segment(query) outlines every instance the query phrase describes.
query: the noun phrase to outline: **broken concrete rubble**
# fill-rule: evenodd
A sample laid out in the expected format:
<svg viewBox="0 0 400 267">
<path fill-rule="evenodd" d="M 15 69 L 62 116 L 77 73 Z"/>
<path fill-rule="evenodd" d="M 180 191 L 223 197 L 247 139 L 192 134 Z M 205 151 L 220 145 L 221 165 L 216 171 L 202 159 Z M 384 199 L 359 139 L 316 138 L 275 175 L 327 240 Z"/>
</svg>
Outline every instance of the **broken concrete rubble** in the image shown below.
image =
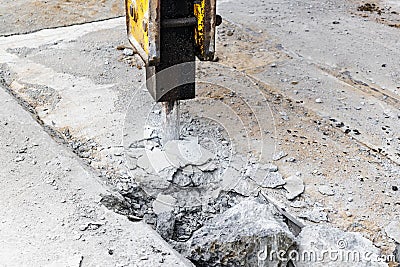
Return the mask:
<svg viewBox="0 0 400 267">
<path fill-rule="evenodd" d="M 303 193 L 305 188 L 303 180 L 296 176 L 291 176 L 285 179 L 286 185 L 285 183 L 284 187 L 288 192 L 286 195 L 287 199 L 289 200 L 293 200 L 298 196 Z"/>
<path fill-rule="evenodd" d="M 157 215 L 156 230 L 165 240 L 167 240 L 171 239 L 174 232 L 175 218 L 174 214 L 171 212 L 166 211 Z"/>
<path fill-rule="evenodd" d="M 213 159 L 215 155 L 206 149 L 199 145 L 198 140 L 194 139 L 192 140 L 175 140 L 167 142 L 164 146 L 165 155 L 170 163 L 177 168 L 183 168 L 189 165 L 199 166 L 204 165 L 209 162 Z"/>
<path fill-rule="evenodd" d="M 246 177 L 241 177 L 238 182 L 234 187 L 232 190 L 240 195 L 248 197 L 249 196 L 256 196 L 259 190 L 257 184 L 252 180 Z"/>
<path fill-rule="evenodd" d="M 263 178 L 264 179 L 258 180 L 256 181 L 258 185 L 262 186 L 260 187 L 271 188 L 276 188 L 282 186 L 286 184 L 286 181 L 284 180 L 282 175 L 278 172 L 266 172 Z"/>
<path fill-rule="evenodd" d="M 246 171 L 244 175 L 245 176 L 254 181 L 258 186 L 266 188 L 276 188 L 281 186 L 287 183 L 283 180 L 283 176 L 278 172 L 278 168 L 276 165 L 270 164 L 263 164 L 257 163 L 259 164 L 251 164 L 247 166 L 246 167 Z"/>
<path fill-rule="evenodd" d="M 156 199 L 153 203 L 153 210 L 155 214 L 160 214 L 164 212 L 171 212 L 174 208 L 175 203 L 176 205 L 176 199 L 173 197 L 169 195 L 159 194 Z"/>
<path fill-rule="evenodd" d="M 252 199 L 246 200 L 218 215 L 200 229 L 196 231 L 190 240 L 190 248 L 187 256 L 199 266 L 279 266 L 284 263 L 276 259 L 272 261 L 260 261 L 259 256 L 265 249 L 271 249 L 277 251 L 288 251 L 291 247 L 295 245 L 295 237 L 290 231 L 288 227 L 272 205 L 261 204 Z"/>
<path fill-rule="evenodd" d="M 197 139 L 183 140 L 175 140 L 167 142 L 162 148 L 158 137 L 156 141 L 147 139 L 141 141 L 143 144 L 130 147 L 130 151 L 128 153 L 136 155 L 137 160 L 136 163 L 139 168 L 145 171 L 143 180 L 139 178 L 140 182 L 150 189 L 158 188 L 165 189 L 169 186 L 168 183 L 171 183 L 181 187 L 196 186 L 203 185 L 207 179 L 207 174 L 214 172 L 218 169 L 217 163 L 213 162 L 214 154 L 209 151 L 200 145 Z M 161 187 L 156 185 L 159 179 Z M 148 179 L 149 175 L 153 177 Z"/>
<path fill-rule="evenodd" d="M 167 142 L 161 149 L 157 143 L 156 144 L 146 148 L 143 152 L 144 152 L 137 162 L 138 166 L 150 173 L 154 172 L 159 173 L 168 168 L 181 169 L 192 166 L 201 166 L 201 169 L 215 169 L 215 166 L 208 166 L 207 164 L 213 159 L 214 155 L 210 152 L 199 145 L 196 140 L 192 140 L 188 141 L 184 140 L 175 140 Z"/>
</svg>

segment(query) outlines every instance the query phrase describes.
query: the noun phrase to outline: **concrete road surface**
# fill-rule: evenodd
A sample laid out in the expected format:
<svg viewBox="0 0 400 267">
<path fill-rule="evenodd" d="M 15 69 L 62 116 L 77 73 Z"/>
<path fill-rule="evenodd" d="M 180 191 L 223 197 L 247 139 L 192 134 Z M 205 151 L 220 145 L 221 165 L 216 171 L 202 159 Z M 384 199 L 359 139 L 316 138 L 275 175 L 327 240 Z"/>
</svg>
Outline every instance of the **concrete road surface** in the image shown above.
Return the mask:
<svg viewBox="0 0 400 267">
<path fill-rule="evenodd" d="M 308 224 L 326 224 L 346 230 L 359 232 L 372 241 L 383 253 L 392 254 L 396 244 L 396 231 L 386 227 L 391 222 L 398 223 L 400 219 L 400 95 L 400 8 L 397 1 L 310 1 L 258 0 L 254 1 L 220 0 L 217 11 L 225 19 L 217 34 L 217 50 L 218 62 L 198 63 L 198 78 L 208 82 L 199 85 L 196 99 L 182 103 L 184 122 L 190 123 L 200 118 L 218 121 L 219 127 L 204 129 L 206 123 L 196 125 L 205 137 L 207 131 L 224 132 L 232 144 L 233 167 L 240 170 L 248 159 L 249 163 L 276 164 L 284 179 L 294 176 L 301 178 L 305 185 L 305 191 L 294 201 L 288 200 L 285 188 L 260 189 L 279 201 L 288 211 Z M 125 148 L 143 137 L 147 123 L 158 111 L 144 87 L 145 80 L 143 65 L 127 46 L 123 17 L 108 20 L 23 34 L 24 30 L 4 23 L 0 32 L 17 35 L 0 37 L 0 78 L 5 89 L 10 92 L 35 115 L 49 132 L 61 138 L 78 156 L 88 169 L 97 171 L 123 194 L 130 190 L 130 183 L 145 173 L 137 165 L 137 158 Z M 17 157 L 27 155 L 16 153 L 25 140 L 22 136 L 12 141 L 10 135 L 2 135 L 2 144 L 20 144 L 11 152 L 3 151 L 7 163 L 2 171 L 8 177 L 14 167 L 33 162 L 29 157 L 17 163 Z M 240 195 L 249 196 L 254 188 L 248 180 L 244 187 L 228 188 Z M 11 125 L 20 118 L 4 109 L 4 117 Z M 47 24 L 38 23 L 39 27 L 58 26 L 57 18 L 50 16 Z M 6 3 L 3 14 L 12 14 L 15 4 Z M 378 8 L 365 10 L 365 2 L 374 2 Z M 192 220 L 203 224 L 204 218 L 193 213 Z M 142 213 L 148 210 L 148 204 L 136 203 Z M 21 167 L 21 172 L 27 173 L 37 171 L 32 167 Z M 54 158 L 36 160 L 38 165 Z M 65 21 L 65 25 L 74 24 L 74 19 Z M 80 191 L 70 187 L 70 195 Z M 28 148 L 38 149 L 26 140 Z"/>
<path fill-rule="evenodd" d="M 132 223 L 124 216 L 118 215 L 101 204 L 102 197 L 113 195 L 118 198 L 119 194 L 108 189 L 104 182 L 97 175 L 82 164 L 78 158 L 61 144 L 56 143 L 18 102 L 1 88 L 0 95 L 0 145 L 1 149 L 0 158 L 1 163 L 0 176 L 0 207 L 2 211 L 0 217 L 0 266 L 69 266 L 73 267 L 84 266 L 191 266 L 191 264 L 170 247 L 152 228 L 142 222 Z"/>
</svg>

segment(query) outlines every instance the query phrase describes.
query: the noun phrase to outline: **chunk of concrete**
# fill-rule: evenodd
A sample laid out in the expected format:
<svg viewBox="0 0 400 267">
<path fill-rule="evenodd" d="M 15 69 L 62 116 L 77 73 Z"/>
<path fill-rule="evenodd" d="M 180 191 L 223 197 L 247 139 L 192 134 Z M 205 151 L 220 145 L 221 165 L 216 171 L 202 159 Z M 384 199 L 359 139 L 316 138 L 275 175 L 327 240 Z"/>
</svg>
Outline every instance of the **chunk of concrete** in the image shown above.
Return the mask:
<svg viewBox="0 0 400 267">
<path fill-rule="evenodd" d="M 258 193 L 258 189 L 256 183 L 255 185 L 254 181 L 246 177 L 242 177 L 236 185 L 234 186 L 233 191 L 234 191 L 239 194 L 246 197 L 254 195 L 252 196 L 254 196 Z"/>
<path fill-rule="evenodd" d="M 284 187 L 288 192 L 286 195 L 287 199 L 292 200 L 293 200 L 298 196 L 303 193 L 305 188 L 303 180 L 296 176 L 290 176 L 289 178 L 285 179 L 286 183 L 284 186 Z"/>
<path fill-rule="evenodd" d="M 222 178 L 221 186 L 223 190 L 228 191 L 231 189 L 232 189 L 238 184 L 240 179 L 242 179 L 243 175 L 241 175 L 241 173 L 235 169 L 231 167 L 228 167 L 225 171 Z"/>
<path fill-rule="evenodd" d="M 385 232 L 387 235 L 387 236 L 391 238 L 398 243 L 400 243 L 400 222 L 398 221 L 392 221 L 384 228 Z"/>
<path fill-rule="evenodd" d="M 137 167 L 141 168 L 142 169 L 146 172 L 148 173 L 152 173 L 154 169 L 147 155 L 145 154 L 143 154 L 137 161 Z"/>
<path fill-rule="evenodd" d="M 286 184 L 286 181 L 284 180 L 282 175 L 278 172 L 266 172 L 264 175 L 262 180 L 258 179 L 258 181 L 256 181 L 259 186 L 267 188 L 276 188 L 282 186 Z"/>
<path fill-rule="evenodd" d="M 173 213 L 166 211 L 168 212 L 163 212 L 159 214 L 158 214 L 157 218 L 156 231 L 166 240 L 167 240 L 171 239 L 174 232 L 175 221 L 175 217 Z"/>
<path fill-rule="evenodd" d="M 213 218 L 211 221 L 194 233 L 190 241 L 190 248 L 187 256 L 198 266 L 280 266 L 286 263 L 275 259 L 272 261 L 259 261 L 259 255 L 266 249 L 272 249 L 276 251 L 288 251 L 295 243 L 295 238 L 283 220 L 282 216 L 276 212 L 275 208 L 271 205 L 261 204 L 254 200 L 250 199 L 244 201 Z"/>
<path fill-rule="evenodd" d="M 159 194 L 156 199 L 153 203 L 153 210 L 156 215 L 160 214 L 164 212 L 171 212 L 174 208 L 175 203 L 176 205 L 176 199 L 173 197 L 169 195 Z"/>
<path fill-rule="evenodd" d="M 157 173 L 159 173 L 164 170 L 168 168 L 172 168 L 173 167 L 171 163 L 166 156 L 164 152 L 159 148 L 154 148 L 151 150 L 146 150 L 144 155 L 143 156 L 139 158 L 137 163 L 139 167 L 145 170 L 150 173 L 154 172 L 153 171 L 153 170 Z"/>
<path fill-rule="evenodd" d="M 177 168 L 182 168 L 188 165 L 200 166 L 205 164 L 211 161 L 215 157 L 212 153 L 198 144 L 196 139 L 188 141 L 184 140 L 175 140 L 167 142 L 164 146 L 164 149 L 166 156 L 172 165 L 173 164 Z"/>
<path fill-rule="evenodd" d="M 322 195 L 331 196 L 335 195 L 335 193 L 331 186 L 327 185 L 322 185 L 318 187 L 318 190 Z"/>
<path fill-rule="evenodd" d="M 363 237 L 360 233 L 350 232 L 345 232 L 339 229 L 327 226 L 318 225 L 316 226 L 307 226 L 303 228 L 296 241 L 299 245 L 298 252 L 288 253 L 289 257 L 293 262 L 296 267 L 307 267 L 311 266 L 316 267 L 382 267 L 388 265 L 377 261 L 380 251 L 375 247 L 371 241 Z"/>
<path fill-rule="evenodd" d="M 322 221 L 328 221 L 328 216 L 327 212 L 324 211 L 324 208 L 320 208 L 316 207 L 317 208 L 309 209 L 308 209 L 300 214 L 299 216 L 300 218 L 308 220 L 312 222 L 318 223 Z"/>
</svg>

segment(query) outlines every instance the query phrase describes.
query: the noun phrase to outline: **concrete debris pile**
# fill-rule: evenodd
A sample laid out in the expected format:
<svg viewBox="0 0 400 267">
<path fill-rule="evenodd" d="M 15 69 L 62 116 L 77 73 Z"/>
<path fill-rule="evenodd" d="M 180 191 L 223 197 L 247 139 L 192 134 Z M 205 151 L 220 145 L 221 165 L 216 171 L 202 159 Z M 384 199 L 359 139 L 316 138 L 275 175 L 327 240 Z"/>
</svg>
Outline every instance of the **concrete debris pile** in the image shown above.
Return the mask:
<svg viewBox="0 0 400 267">
<path fill-rule="evenodd" d="M 147 208 L 143 217 L 146 222 L 152 225 L 162 237 L 197 266 L 310 266 L 310 259 L 313 266 L 353 266 L 354 261 L 347 265 L 327 258 L 319 262 L 321 257 L 313 259 L 301 258 L 311 250 L 317 255 L 322 255 L 324 249 L 336 249 L 340 237 L 348 243 L 347 249 L 370 252 L 378 258 L 379 250 L 359 234 L 344 232 L 338 229 L 321 226 L 305 226 L 291 215 L 266 198 L 261 196 L 260 191 L 272 190 L 295 206 L 300 203 L 308 203 L 307 196 L 302 196 L 305 190 L 305 184 L 299 171 L 294 175 L 284 176 L 273 163 L 260 163 L 251 156 L 245 158 L 236 153 L 229 140 L 217 125 L 210 126 L 209 122 L 191 118 L 184 118 L 185 125 L 181 132 L 182 140 L 170 141 L 163 145 L 158 125 L 146 125 L 143 139 L 131 142 L 126 152 L 129 168 L 134 171 L 135 181 L 150 197 L 146 203 L 138 206 Z M 298 212 L 298 217 L 312 223 L 328 222 L 328 209 L 319 203 L 309 203 L 308 207 Z M 282 151 L 275 155 L 273 161 L 295 162 Z M 320 186 L 319 191 L 322 195 L 332 196 L 336 193 L 328 186 Z M 382 266 L 382 264 L 362 259 L 359 266 Z"/>
<path fill-rule="evenodd" d="M 237 244 L 228 245 L 220 251 L 216 249 L 215 254 L 209 257 L 202 255 L 201 249 L 195 254 L 190 253 L 190 258 L 199 263 L 210 264 L 214 261 L 223 262 L 220 258 L 230 249 L 234 251 L 249 240 L 261 240 L 258 246 L 263 246 L 273 239 L 276 247 L 282 248 L 286 244 L 292 245 L 294 236 L 280 217 L 271 207 L 246 199 L 256 197 L 262 189 L 276 189 L 287 193 L 287 198 L 293 200 L 303 193 L 304 189 L 303 181 L 297 176 L 286 178 L 279 172 L 277 166 L 271 163 L 261 163 L 250 155 L 247 159 L 235 153 L 227 134 L 216 122 L 191 117 L 183 114 L 182 119 L 181 140 L 170 141 L 162 146 L 160 127 L 156 124 L 160 112 L 156 110 L 151 113 L 152 118 L 144 128 L 143 139 L 131 141 L 125 151 L 128 167 L 133 171 L 135 180 L 151 198 L 145 203 L 136 203 L 137 199 L 133 201 L 131 205 L 136 205 L 146 222 L 154 226 L 161 236 L 171 244 L 179 251 L 187 253 L 186 247 L 190 241 L 199 244 L 204 244 L 204 251 L 210 243 L 201 243 L 199 235 L 211 231 L 210 220 L 227 220 L 226 224 L 217 223 L 220 230 L 228 232 L 232 231 L 232 240 L 236 240 Z M 248 236 L 242 236 L 243 232 L 237 230 L 250 226 L 253 221 L 255 229 L 248 230 Z M 243 262 L 239 255 L 237 259 L 226 259 L 226 262 Z M 248 250 L 256 248 L 239 248 L 244 253 L 251 255 Z M 264 216 L 262 220 L 265 225 L 261 226 L 257 220 Z M 286 156 L 283 151 L 277 161 Z M 228 220 L 224 216 L 233 217 Z M 227 240 L 221 239 L 221 244 Z M 125 195 L 128 199 L 131 195 Z"/>
<path fill-rule="evenodd" d="M 283 215 L 271 203 L 263 203 L 258 199 L 248 199 L 216 216 L 195 232 L 188 242 L 185 254 L 197 266 L 293 266 L 297 267 L 316 266 L 330 266 L 335 267 L 339 266 L 382 267 L 387 265 L 378 248 L 373 245 L 371 241 L 364 237 L 360 233 L 348 232 L 326 225 L 308 225 L 303 227 L 297 235 L 291 231 L 286 222 L 288 218 Z"/>
<path fill-rule="evenodd" d="M 162 149 L 156 146 L 146 150 L 144 155 L 139 158 L 137 163 L 138 167 L 150 174 L 155 173 L 159 174 L 160 179 L 167 181 L 175 185 L 183 187 L 194 186 L 199 186 L 208 182 L 203 179 L 204 173 L 208 173 L 210 174 L 217 169 L 217 167 L 213 160 L 214 155 L 209 151 L 199 145 L 196 140 L 175 140 L 167 142 Z"/>
<path fill-rule="evenodd" d="M 220 188 L 222 167 L 221 160 L 216 157 L 215 153 L 201 146 L 197 139 L 176 140 L 167 142 L 164 146 L 161 146 L 159 137 L 157 137 L 140 141 L 129 148 L 128 157 L 130 168 L 134 169 L 136 182 L 150 195 L 155 198 L 161 193 L 166 193 L 177 199 L 177 205 L 184 206 L 197 205 L 213 195 L 218 196 L 218 189 Z M 197 200 L 196 195 L 199 197 Z M 198 192 L 192 192 L 197 190 Z"/>
<path fill-rule="evenodd" d="M 182 120 L 183 124 L 181 131 L 181 140 L 174 140 L 162 145 L 160 128 L 156 122 L 160 121 L 159 112 L 152 112 L 153 118 L 149 119 L 148 125 L 144 126 L 143 138 L 140 140 L 134 138 L 129 141 L 126 148 L 126 157 L 127 165 L 134 175 L 135 179 L 143 188 L 147 193 L 156 198 L 158 194 L 166 192 L 176 198 L 180 206 L 197 205 L 205 201 L 213 195 L 216 199 L 221 186 L 222 174 L 229 164 L 229 157 L 231 153 L 231 149 L 229 139 L 223 134 L 227 135 L 216 125 L 212 125 L 216 128 L 209 130 L 205 125 L 209 126 L 211 122 L 198 121 L 198 119 L 186 118 L 189 121 Z M 197 123 L 200 127 L 193 127 Z"/>
<path fill-rule="evenodd" d="M 146 222 L 153 225 L 163 238 L 171 242 L 183 242 L 190 238 L 193 232 L 201 227 L 206 219 L 224 211 L 239 202 L 243 197 L 235 192 L 224 191 L 222 182 L 224 171 L 229 163 L 229 142 L 225 140 L 217 127 L 214 132 L 210 130 L 200 133 L 193 133 L 197 131 L 201 131 L 204 127 L 191 128 L 197 122 L 191 119 L 191 123 L 182 129 L 182 140 L 169 141 L 162 146 L 161 134 L 158 127 L 149 125 L 147 126 L 142 140 L 131 142 L 126 150 L 127 165 L 132 171 L 135 181 L 150 197 L 147 202 L 143 203 L 137 199 L 132 200 L 132 204 L 142 211 L 145 206 L 145 215 L 141 212 Z M 124 194 L 128 200 L 133 196 L 129 194 Z M 193 137 L 199 135 L 203 138 Z M 238 179 L 235 175 L 231 177 Z"/>
</svg>

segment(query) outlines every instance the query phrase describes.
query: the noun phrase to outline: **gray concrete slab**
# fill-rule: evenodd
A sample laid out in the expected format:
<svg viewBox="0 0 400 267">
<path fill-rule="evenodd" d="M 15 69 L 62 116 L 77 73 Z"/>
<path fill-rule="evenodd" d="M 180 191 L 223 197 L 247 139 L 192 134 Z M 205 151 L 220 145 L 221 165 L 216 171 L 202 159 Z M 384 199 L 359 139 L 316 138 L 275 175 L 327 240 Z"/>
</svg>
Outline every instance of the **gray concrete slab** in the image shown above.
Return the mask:
<svg viewBox="0 0 400 267">
<path fill-rule="evenodd" d="M 152 228 L 142 222 L 132 223 L 127 218 L 109 210 L 99 202 L 103 195 L 114 195 L 118 197 L 118 193 L 109 190 L 102 180 L 85 166 L 75 155 L 53 140 L 33 118 L 11 96 L 6 93 L 4 88 L 0 88 L 0 161 L 2 162 L 0 172 L 0 207 L 2 211 L 0 217 L 0 265 L 5 266 L 149 266 L 191 266 L 191 264 L 170 247 Z"/>
</svg>

